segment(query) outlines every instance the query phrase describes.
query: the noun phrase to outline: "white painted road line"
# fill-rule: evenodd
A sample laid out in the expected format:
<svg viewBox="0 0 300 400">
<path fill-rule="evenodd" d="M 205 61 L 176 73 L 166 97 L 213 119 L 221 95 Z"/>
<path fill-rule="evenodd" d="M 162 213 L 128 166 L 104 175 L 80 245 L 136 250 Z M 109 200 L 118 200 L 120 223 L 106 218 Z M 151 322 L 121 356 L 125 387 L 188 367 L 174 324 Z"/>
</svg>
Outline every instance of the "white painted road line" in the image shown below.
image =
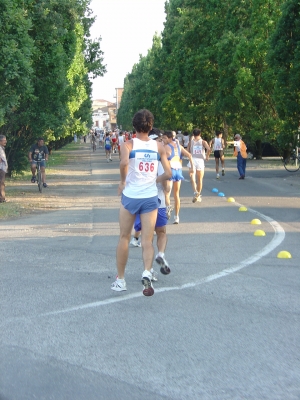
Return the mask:
<svg viewBox="0 0 300 400">
<path fill-rule="evenodd" d="M 270 224 L 274 230 L 274 236 L 270 243 L 257 253 L 238 264 L 230 268 L 225 269 L 219 272 L 196 281 L 179 286 L 173 287 L 167 287 L 156 289 L 155 287 L 155 294 L 171 291 L 188 289 L 207 283 L 211 282 L 217 279 L 225 277 L 251 265 L 268 254 L 281 244 L 285 237 L 285 231 L 278 222 L 267 216 L 259 212 L 249 208 L 248 211 L 256 215 Z M 56 315 L 88 309 L 125 301 L 140 297 L 144 297 L 141 291 L 136 293 L 128 294 L 96 302 L 85 304 L 51 312 L 40 314 L 36 317 L 40 317 Z M 242 205 L 238 203 L 234 204 L 240 207 Z"/>
</svg>

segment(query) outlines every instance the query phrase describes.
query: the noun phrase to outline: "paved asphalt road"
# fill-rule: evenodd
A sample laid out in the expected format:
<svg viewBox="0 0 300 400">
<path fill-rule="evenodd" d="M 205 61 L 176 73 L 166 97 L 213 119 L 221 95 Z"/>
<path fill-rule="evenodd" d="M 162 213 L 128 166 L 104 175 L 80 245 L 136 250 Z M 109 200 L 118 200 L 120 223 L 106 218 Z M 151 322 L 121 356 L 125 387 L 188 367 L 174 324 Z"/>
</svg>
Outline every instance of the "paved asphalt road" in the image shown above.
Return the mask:
<svg viewBox="0 0 300 400">
<path fill-rule="evenodd" d="M 202 203 L 192 204 L 192 192 L 188 178 L 181 186 L 182 205 L 179 225 L 168 224 L 168 246 L 166 255 L 173 272 L 168 276 L 160 275 L 152 298 L 143 297 L 140 279 L 142 271 L 141 248 L 131 248 L 126 277 L 128 292 L 115 293 L 109 287 L 116 275 L 115 250 L 118 239 L 118 215 L 119 199 L 116 195 L 118 180 L 118 162 L 106 163 L 102 153 L 90 154 L 90 150 L 82 145 L 79 155 L 85 154 L 82 168 L 89 171 L 89 184 L 78 182 L 77 204 L 60 210 L 1 223 L 0 232 L 1 299 L 0 400 L 81 400 L 148 399 L 190 400 L 200 399 L 237 400 L 293 400 L 300 399 L 300 249 L 300 172 L 292 174 L 281 168 L 275 168 L 267 161 L 248 161 L 247 179 L 239 182 L 234 160 L 227 160 L 226 176 L 216 181 L 213 160 L 207 163 Z M 278 251 L 290 251 L 292 259 L 277 259 Z M 253 236 L 257 229 L 264 230 L 265 236 Z M 215 187 L 226 196 L 221 197 L 211 191 Z M 248 207 L 248 212 L 239 212 L 239 204 Z M 250 224 L 253 218 L 261 219 L 261 225 Z M 235 197 L 235 203 L 227 202 L 228 197 Z M 185 166 L 184 175 L 189 178 Z M 68 195 L 67 183 L 64 191 Z"/>
</svg>

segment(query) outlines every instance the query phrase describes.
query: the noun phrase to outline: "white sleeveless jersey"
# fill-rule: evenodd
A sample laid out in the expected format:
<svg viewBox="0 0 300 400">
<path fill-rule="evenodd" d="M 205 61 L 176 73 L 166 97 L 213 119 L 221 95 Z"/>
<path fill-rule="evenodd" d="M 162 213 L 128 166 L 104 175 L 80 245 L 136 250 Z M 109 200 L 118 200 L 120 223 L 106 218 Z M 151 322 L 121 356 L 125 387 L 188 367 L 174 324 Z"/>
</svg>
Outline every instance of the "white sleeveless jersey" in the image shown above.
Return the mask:
<svg viewBox="0 0 300 400">
<path fill-rule="evenodd" d="M 124 142 L 124 136 L 122 135 L 118 137 L 119 144 L 122 145 L 120 144 Z"/>
<path fill-rule="evenodd" d="M 123 193 L 126 197 L 133 198 L 150 198 L 156 196 L 158 193 L 156 182 L 158 167 L 158 163 L 160 159 L 160 155 L 159 155 L 156 141 L 153 140 L 143 141 L 137 138 L 133 139 L 133 147 L 129 155 L 129 160 L 128 173 L 126 179 L 126 185 Z"/>
<path fill-rule="evenodd" d="M 214 142 L 214 151 L 221 150 L 223 150 L 222 141 L 222 139 L 220 138 L 215 137 Z"/>
<path fill-rule="evenodd" d="M 195 139 L 192 139 L 191 142 L 190 148 L 190 152 L 193 158 L 200 159 L 205 159 L 205 149 L 203 148 L 202 139 L 195 141 Z"/>
<path fill-rule="evenodd" d="M 190 139 L 188 135 L 186 136 L 184 136 L 183 139 L 184 147 L 187 147 L 189 143 L 189 139 Z"/>
</svg>

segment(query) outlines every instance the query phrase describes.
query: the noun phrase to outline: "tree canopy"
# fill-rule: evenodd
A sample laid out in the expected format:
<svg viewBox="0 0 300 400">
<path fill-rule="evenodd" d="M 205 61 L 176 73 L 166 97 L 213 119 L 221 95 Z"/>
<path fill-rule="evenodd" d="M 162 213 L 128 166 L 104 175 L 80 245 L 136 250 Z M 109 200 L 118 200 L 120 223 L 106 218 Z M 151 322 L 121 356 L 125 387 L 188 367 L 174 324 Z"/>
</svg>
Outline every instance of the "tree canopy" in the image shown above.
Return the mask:
<svg viewBox="0 0 300 400">
<path fill-rule="evenodd" d="M 43 136 L 47 142 L 57 147 L 70 140 L 74 133 L 84 133 L 92 124 L 91 79 L 103 75 L 106 71 L 103 61 L 103 54 L 100 48 L 101 37 L 97 41 L 90 40 L 90 28 L 94 21 L 89 8 L 89 0 L 0 0 L 0 57 L 0 82 L 2 95 L 0 99 L 0 133 L 6 135 L 8 140 L 7 149 L 9 172 L 20 171 L 25 167 L 28 148 L 39 136 Z"/>
<path fill-rule="evenodd" d="M 134 112 L 143 107 L 149 108 L 155 115 L 155 125 L 163 129 L 186 130 L 190 131 L 195 127 L 199 127 L 208 135 L 212 135 L 215 129 L 223 129 L 225 138 L 231 138 L 234 132 L 240 132 L 246 140 L 256 146 L 259 157 L 261 142 L 270 142 L 282 150 L 287 146 L 287 136 L 295 135 L 299 124 L 300 98 L 300 54 L 299 45 L 300 23 L 299 13 L 300 3 L 295 0 L 235 0 L 222 2 L 215 0 L 170 0 L 165 3 L 166 20 L 161 37 L 156 34 L 153 39 L 153 45 L 146 56 L 141 58 L 124 80 L 124 91 L 118 114 L 118 123 L 126 129 L 131 129 L 131 120 Z"/>
</svg>

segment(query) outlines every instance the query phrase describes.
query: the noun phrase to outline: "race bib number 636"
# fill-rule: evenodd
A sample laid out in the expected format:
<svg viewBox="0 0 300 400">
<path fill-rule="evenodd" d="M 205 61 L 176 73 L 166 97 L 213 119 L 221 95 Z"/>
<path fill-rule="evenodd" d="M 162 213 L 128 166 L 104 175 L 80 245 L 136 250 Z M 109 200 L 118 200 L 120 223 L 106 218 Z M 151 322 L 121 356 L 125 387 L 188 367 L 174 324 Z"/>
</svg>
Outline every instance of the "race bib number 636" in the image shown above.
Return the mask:
<svg viewBox="0 0 300 400">
<path fill-rule="evenodd" d="M 140 152 L 142 153 L 136 153 L 135 160 L 135 169 L 141 173 L 146 173 L 144 174 L 150 173 L 157 172 L 157 168 L 158 164 L 157 159 L 157 154 L 155 153 L 146 153 Z"/>
</svg>

